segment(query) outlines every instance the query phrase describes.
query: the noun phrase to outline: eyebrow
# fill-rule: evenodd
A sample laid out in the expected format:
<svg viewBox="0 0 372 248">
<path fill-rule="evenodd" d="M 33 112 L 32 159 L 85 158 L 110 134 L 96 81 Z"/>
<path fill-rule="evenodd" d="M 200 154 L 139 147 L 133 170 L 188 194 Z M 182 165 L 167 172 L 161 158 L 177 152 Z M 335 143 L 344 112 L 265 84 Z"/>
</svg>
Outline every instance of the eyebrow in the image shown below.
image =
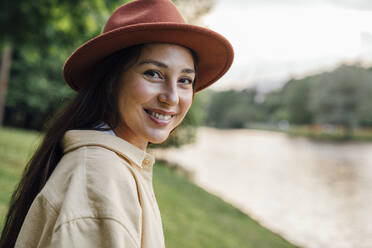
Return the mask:
<svg viewBox="0 0 372 248">
<path fill-rule="evenodd" d="M 140 66 L 144 64 L 152 64 L 159 67 L 167 69 L 168 68 L 170 68 L 167 65 L 159 61 L 154 60 L 150 59 L 147 59 L 142 61 L 139 63 L 139 67 Z M 195 70 L 187 68 L 186 68 L 181 71 L 183 73 L 194 73 L 195 75 Z"/>
</svg>

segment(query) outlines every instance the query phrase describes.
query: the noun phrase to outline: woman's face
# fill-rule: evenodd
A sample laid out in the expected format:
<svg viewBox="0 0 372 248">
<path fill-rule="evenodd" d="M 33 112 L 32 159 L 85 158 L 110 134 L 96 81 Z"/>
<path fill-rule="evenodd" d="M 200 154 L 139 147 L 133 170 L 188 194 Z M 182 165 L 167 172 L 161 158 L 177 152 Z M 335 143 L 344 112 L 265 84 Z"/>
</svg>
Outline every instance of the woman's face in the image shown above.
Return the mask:
<svg viewBox="0 0 372 248">
<path fill-rule="evenodd" d="M 181 123 L 189 109 L 193 99 L 193 90 L 192 86 L 195 76 L 194 63 L 193 58 L 189 50 L 178 45 L 159 43 L 144 45 L 140 56 L 134 65 L 122 73 L 120 78 L 119 103 L 119 109 L 122 119 L 122 123 L 115 130 L 117 135 L 141 149 L 146 149 L 148 142 L 156 143 L 160 143 L 166 140 L 172 130 Z"/>
</svg>

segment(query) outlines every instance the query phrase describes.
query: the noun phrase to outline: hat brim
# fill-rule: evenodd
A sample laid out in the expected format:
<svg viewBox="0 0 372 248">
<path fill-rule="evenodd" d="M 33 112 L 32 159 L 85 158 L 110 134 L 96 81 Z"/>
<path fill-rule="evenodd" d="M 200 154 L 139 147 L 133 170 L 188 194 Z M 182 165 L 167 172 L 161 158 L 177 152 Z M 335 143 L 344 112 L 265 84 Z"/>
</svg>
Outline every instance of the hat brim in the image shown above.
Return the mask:
<svg viewBox="0 0 372 248">
<path fill-rule="evenodd" d="M 199 91 L 207 87 L 216 81 L 225 74 L 230 67 L 232 63 L 234 55 L 232 47 L 228 40 L 221 35 L 209 29 L 193 25 L 172 23 L 152 23 L 148 24 L 139 24 L 117 29 L 100 35 L 90 40 L 77 49 L 66 61 L 63 68 L 63 76 L 72 89 L 79 91 L 89 79 L 91 77 L 94 66 L 105 57 L 123 48 L 138 44 L 142 44 L 158 42 L 177 44 L 191 49 L 198 55 L 197 81 L 194 87 L 195 92 Z"/>
</svg>

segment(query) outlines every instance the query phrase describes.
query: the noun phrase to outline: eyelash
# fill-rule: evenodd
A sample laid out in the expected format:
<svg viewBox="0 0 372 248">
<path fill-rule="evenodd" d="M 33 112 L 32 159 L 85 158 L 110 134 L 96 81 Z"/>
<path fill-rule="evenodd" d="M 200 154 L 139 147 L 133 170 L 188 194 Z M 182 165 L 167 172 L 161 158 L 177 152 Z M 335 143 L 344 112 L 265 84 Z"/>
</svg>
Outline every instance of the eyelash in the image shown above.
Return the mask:
<svg viewBox="0 0 372 248">
<path fill-rule="evenodd" d="M 157 74 L 158 76 L 158 78 L 162 78 L 161 73 L 158 72 L 154 70 L 148 70 L 144 72 L 144 74 L 152 78 L 154 78 L 154 76 L 150 74 Z"/>
<path fill-rule="evenodd" d="M 144 72 L 144 74 L 152 78 L 157 78 L 161 79 L 163 78 L 161 73 L 154 70 L 148 70 Z M 185 77 L 180 80 L 188 80 L 188 83 L 182 83 L 185 84 L 193 84 L 193 80 L 189 78 Z M 154 74 L 157 74 L 158 76 L 159 77 L 155 77 Z"/>
<path fill-rule="evenodd" d="M 180 80 L 187 80 L 190 82 L 186 83 L 184 84 L 192 84 L 193 82 L 194 81 L 189 78 L 183 78 Z"/>
</svg>

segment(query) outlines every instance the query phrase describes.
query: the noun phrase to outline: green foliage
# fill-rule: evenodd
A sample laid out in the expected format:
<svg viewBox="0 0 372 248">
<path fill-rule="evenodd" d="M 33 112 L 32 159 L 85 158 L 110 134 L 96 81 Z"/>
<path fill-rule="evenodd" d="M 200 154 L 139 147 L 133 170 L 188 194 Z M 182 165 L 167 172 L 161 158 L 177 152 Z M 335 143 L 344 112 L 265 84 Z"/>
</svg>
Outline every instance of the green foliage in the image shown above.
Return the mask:
<svg viewBox="0 0 372 248">
<path fill-rule="evenodd" d="M 115 0 L 63 0 L 37 0 L 33 1 L 21 0 L 16 1 L 0 1 L 0 21 L 2 33 L 0 42 L 8 41 L 16 49 L 25 45 L 42 50 L 53 44 L 63 49 L 72 48 L 91 37 L 99 33 L 104 22 L 115 7 L 126 2 Z"/>
<path fill-rule="evenodd" d="M 72 97 L 74 93 L 63 81 L 61 73 L 61 67 L 55 65 L 57 60 L 59 65 L 63 64 L 63 59 L 51 54 L 44 57 L 37 53 L 33 53 L 32 49 L 28 50 L 24 49 L 22 53 L 16 53 L 14 61 L 12 64 L 12 74 L 8 89 L 6 108 L 5 124 L 20 127 L 40 130 L 43 128 L 43 124 L 64 102 Z"/>
<path fill-rule="evenodd" d="M 274 91 L 269 93 L 264 97 L 264 99 L 262 103 L 261 102 L 262 110 L 262 114 L 263 118 L 261 119 L 265 122 L 270 123 L 279 123 L 277 122 L 288 120 L 290 115 L 289 110 L 285 107 L 286 105 L 286 100 L 287 98 L 283 96 L 285 94 L 282 92 Z"/>
<path fill-rule="evenodd" d="M 210 98 L 207 110 L 206 124 L 209 125 L 220 128 L 244 128 L 252 122 L 256 122 L 261 121 L 263 117 L 259 104 L 256 100 L 257 95 L 257 91 L 254 89 L 249 89 L 247 90 L 239 91 L 231 90 L 227 91 L 217 92 L 210 91 Z"/>
<path fill-rule="evenodd" d="M 357 94 L 360 87 L 360 81 L 354 77 L 357 76 L 352 68 L 342 67 L 331 73 L 326 73 L 320 76 L 313 82 L 313 86 L 311 90 L 311 95 L 309 103 L 309 107 L 314 114 L 316 123 L 340 125 L 347 127 L 351 127 L 355 125 L 356 120 L 357 100 Z"/>
<path fill-rule="evenodd" d="M 64 62 L 74 49 L 100 32 L 107 18 L 116 6 L 125 2 L 114 0 L 74 0 L 62 1 L 54 0 L 32 1 L 19 0 L 21 1 L 2 1 L 0 5 L 0 23 L 2 31 L 0 38 L 0 44 L 9 43 L 13 49 L 13 54 L 6 105 L 5 120 L 5 125 L 41 130 L 47 119 L 66 101 L 74 94 L 63 81 L 61 70 Z"/>
<path fill-rule="evenodd" d="M 226 128 L 255 127 L 264 125 L 275 126 L 288 122 L 293 125 L 307 125 L 316 124 L 340 126 L 345 130 L 346 135 L 351 135 L 349 132 L 355 127 L 360 127 L 372 126 L 372 70 L 363 68 L 358 66 L 348 66 L 344 65 L 333 71 L 310 76 L 302 79 L 290 80 L 278 91 L 271 92 L 263 96 L 254 90 L 237 91 L 213 92 L 209 102 L 207 124 L 215 127 Z"/>
<path fill-rule="evenodd" d="M 372 93 L 372 71 L 358 66 L 349 66 L 343 65 L 332 71 L 306 77 L 307 78 L 296 80 L 290 80 L 280 91 L 286 104 L 284 106 L 289 114 L 289 120 L 291 124 L 317 124 L 339 126 L 345 130 L 346 136 L 355 127 L 372 125 L 372 98 L 370 97 Z"/>
<path fill-rule="evenodd" d="M 357 94 L 356 92 L 357 103 L 356 114 L 356 119 L 358 120 L 358 124 L 365 127 L 372 126 L 372 72 L 372 68 L 366 70 L 359 68 L 355 68 L 354 76 L 356 77 L 354 83 L 358 85 Z"/>
<path fill-rule="evenodd" d="M 256 248 L 273 247 L 280 248 L 295 247 L 279 236 L 264 228 L 255 221 L 235 208 L 203 190 L 161 163 L 156 163 L 154 167 L 154 188 L 161 213 L 165 235 L 166 247 L 173 248 L 191 247 L 195 248 L 202 247 L 252 247 Z M 40 141 L 42 137 L 41 133 L 16 129 L 0 128 L 0 231 L 3 223 L 11 193 L 20 177 L 22 169 Z"/>
<path fill-rule="evenodd" d="M 282 90 L 285 110 L 286 108 L 288 112 L 288 121 L 294 124 L 304 124 L 312 122 L 312 115 L 307 105 L 308 105 L 309 93 L 310 87 L 309 80 L 311 80 L 307 78 L 303 80 L 292 80 L 288 81 Z"/>
</svg>

